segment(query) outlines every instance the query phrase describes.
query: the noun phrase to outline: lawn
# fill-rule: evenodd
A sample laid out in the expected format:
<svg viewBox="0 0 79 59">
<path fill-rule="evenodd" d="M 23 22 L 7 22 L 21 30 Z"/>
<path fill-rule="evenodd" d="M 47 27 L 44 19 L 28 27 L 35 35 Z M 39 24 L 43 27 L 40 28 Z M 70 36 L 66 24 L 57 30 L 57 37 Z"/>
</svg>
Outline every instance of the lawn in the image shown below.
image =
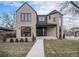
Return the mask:
<svg viewBox="0 0 79 59">
<path fill-rule="evenodd" d="M 71 40 L 44 40 L 44 44 L 45 54 L 46 57 L 79 57 L 79 41 Z"/>
<path fill-rule="evenodd" d="M 22 57 L 26 56 L 26 55 L 29 51 L 33 45 L 33 43 L 31 42 L 28 42 L 24 43 L 0 43 L 0 57 Z"/>
</svg>

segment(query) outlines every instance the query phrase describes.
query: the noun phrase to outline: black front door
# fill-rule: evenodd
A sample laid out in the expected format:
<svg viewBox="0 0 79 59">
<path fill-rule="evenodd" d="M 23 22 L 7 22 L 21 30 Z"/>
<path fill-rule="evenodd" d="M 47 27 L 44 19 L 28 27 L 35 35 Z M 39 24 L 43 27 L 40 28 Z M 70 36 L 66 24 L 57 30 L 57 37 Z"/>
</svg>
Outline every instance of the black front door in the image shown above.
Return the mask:
<svg viewBox="0 0 79 59">
<path fill-rule="evenodd" d="M 38 27 L 40 28 L 37 28 L 37 36 L 46 36 L 47 34 L 47 28 L 42 27 Z"/>
</svg>

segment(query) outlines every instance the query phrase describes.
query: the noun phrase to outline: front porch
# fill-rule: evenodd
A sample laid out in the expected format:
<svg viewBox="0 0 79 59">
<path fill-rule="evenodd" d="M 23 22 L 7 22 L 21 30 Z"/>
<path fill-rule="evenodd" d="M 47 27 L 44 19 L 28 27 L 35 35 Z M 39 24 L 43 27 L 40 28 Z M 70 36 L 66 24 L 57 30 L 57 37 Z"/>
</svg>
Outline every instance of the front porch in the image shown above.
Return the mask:
<svg viewBox="0 0 79 59">
<path fill-rule="evenodd" d="M 49 24 L 45 25 L 37 25 L 36 30 L 36 37 L 48 39 L 46 38 L 49 38 L 52 39 L 50 38 L 54 39 L 52 38 L 56 39 L 57 37 L 57 25 L 55 24 Z"/>
</svg>

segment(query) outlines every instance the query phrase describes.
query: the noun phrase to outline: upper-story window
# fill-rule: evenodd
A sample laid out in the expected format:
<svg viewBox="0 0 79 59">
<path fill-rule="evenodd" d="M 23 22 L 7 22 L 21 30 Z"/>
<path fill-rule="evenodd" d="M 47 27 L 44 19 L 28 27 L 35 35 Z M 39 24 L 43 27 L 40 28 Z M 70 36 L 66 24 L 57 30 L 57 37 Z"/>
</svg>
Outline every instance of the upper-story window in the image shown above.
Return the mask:
<svg viewBox="0 0 79 59">
<path fill-rule="evenodd" d="M 31 20 L 31 13 L 22 13 L 21 16 L 21 21 L 25 21 L 30 22 Z"/>
<path fill-rule="evenodd" d="M 42 22 L 40 21 L 45 21 L 45 17 L 39 17 L 39 21 Z"/>
</svg>

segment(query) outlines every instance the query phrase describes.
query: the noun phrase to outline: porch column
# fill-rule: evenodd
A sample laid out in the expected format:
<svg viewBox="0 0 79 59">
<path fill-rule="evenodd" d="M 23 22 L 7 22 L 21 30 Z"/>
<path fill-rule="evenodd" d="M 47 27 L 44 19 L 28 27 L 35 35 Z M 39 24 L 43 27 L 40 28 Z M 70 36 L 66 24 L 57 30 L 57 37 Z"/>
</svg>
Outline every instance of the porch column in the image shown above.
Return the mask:
<svg viewBox="0 0 79 59">
<path fill-rule="evenodd" d="M 61 30 L 61 39 L 63 39 L 63 14 L 61 17 L 61 28 L 60 26 Z"/>
<path fill-rule="evenodd" d="M 59 40 L 60 31 L 59 33 L 59 22 L 56 27 L 56 35 Z"/>
</svg>

